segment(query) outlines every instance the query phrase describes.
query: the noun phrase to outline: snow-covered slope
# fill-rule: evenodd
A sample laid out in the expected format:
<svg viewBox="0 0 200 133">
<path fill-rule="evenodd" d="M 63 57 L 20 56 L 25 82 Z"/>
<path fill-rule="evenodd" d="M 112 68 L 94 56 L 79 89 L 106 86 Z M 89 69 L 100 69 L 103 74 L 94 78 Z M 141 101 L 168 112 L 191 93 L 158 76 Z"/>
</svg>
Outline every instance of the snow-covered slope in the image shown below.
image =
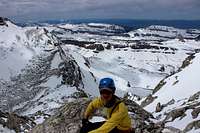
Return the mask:
<svg viewBox="0 0 200 133">
<path fill-rule="evenodd" d="M 195 133 L 199 133 L 200 129 L 196 130 L 193 129 L 198 128 L 199 128 L 199 125 L 191 124 L 192 122 L 200 120 L 199 112 L 200 104 L 200 95 L 199 80 L 200 70 L 199 72 L 200 64 L 200 54 L 198 53 L 188 66 L 181 71 L 174 75 L 167 78 L 163 81 L 165 83 L 163 87 L 157 92 L 152 96 L 157 97 L 153 102 L 145 107 L 146 110 L 152 112 L 156 118 L 160 121 L 162 120 L 166 122 L 166 126 L 170 126 L 186 131 L 193 130 L 189 132 Z M 161 106 L 157 104 L 160 102 Z M 157 107 L 157 112 L 156 110 Z"/>
<path fill-rule="evenodd" d="M 89 23 L 87 24 L 70 24 L 58 25 L 59 28 L 63 28 L 64 30 L 68 30 L 72 32 L 73 32 L 77 33 L 75 32 L 86 33 L 93 34 L 108 35 L 114 35 L 114 33 L 124 33 L 125 31 L 126 30 L 122 27 L 115 25 L 106 24 L 96 23 Z"/>
<path fill-rule="evenodd" d="M 78 68 L 74 59 L 70 55 L 66 54 L 62 54 L 62 50 L 58 45 L 58 39 L 54 35 L 50 33 L 43 27 L 26 27 L 22 28 L 14 24 L 7 19 L 4 26 L 0 26 L 0 64 L 1 62 L 0 69 L 0 109 L 4 111 L 14 111 L 20 114 L 28 115 L 32 115 L 38 112 L 38 111 L 47 113 L 52 111 L 51 110 L 60 106 L 69 99 L 72 98 L 71 95 L 76 92 L 80 92 L 77 89 L 81 83 Z M 67 86 L 61 83 L 64 73 L 70 73 L 64 78 L 71 78 L 66 80 L 68 82 Z"/>
<path fill-rule="evenodd" d="M 189 55 L 196 52 L 196 49 L 200 48 L 199 42 L 189 39 L 184 39 L 184 42 L 177 39 L 171 39 L 167 38 L 164 42 L 160 43 L 160 41 L 148 42 L 151 41 L 153 37 L 149 37 L 149 39 L 145 42 L 140 41 L 136 41 L 136 38 L 125 36 L 126 35 L 125 31 L 122 35 L 117 34 L 118 30 L 112 33 L 117 33 L 110 36 L 105 34 L 103 35 L 97 32 L 95 34 L 88 32 L 80 32 L 80 26 L 82 30 L 83 25 L 65 24 L 67 25 L 52 26 L 46 27 L 49 31 L 53 33 L 61 39 L 63 43 L 62 48 L 69 50 L 70 54 L 72 54 L 79 65 L 83 71 L 87 71 L 91 72 L 94 76 L 96 83 L 94 84 L 93 80 L 87 80 L 83 83 L 88 87 L 85 87 L 90 94 L 98 94 L 98 89 L 95 87 L 101 77 L 111 77 L 115 80 L 117 88 L 117 94 L 123 96 L 126 92 L 130 92 L 134 95 L 139 95 L 137 96 L 143 97 L 149 94 L 155 87 L 164 76 L 170 75 L 177 71 L 180 66 L 185 58 Z M 182 32 L 186 33 L 186 30 L 183 30 L 170 27 L 158 26 L 152 26 L 150 32 L 154 33 L 153 29 L 157 30 L 159 28 L 165 28 L 169 29 L 170 33 L 173 31 Z M 93 31 L 97 30 L 96 27 L 90 27 L 85 24 L 84 26 L 86 26 L 85 31 Z M 102 30 L 109 33 L 109 31 L 104 24 L 91 24 L 97 26 L 98 25 L 103 26 Z M 156 34 L 162 34 L 163 30 L 158 30 Z M 196 34 L 192 34 L 188 33 L 188 35 L 197 36 Z M 104 47 L 98 50 L 98 46 Z"/>
<path fill-rule="evenodd" d="M 1 124 L 0 127 L 0 132 L 3 133 L 15 133 L 15 131 L 11 130 L 6 127 L 3 127 Z"/>
<path fill-rule="evenodd" d="M 43 28 L 37 29 L 36 27 L 34 28 L 24 28 L 16 26 L 16 25 L 9 21 L 6 21 L 7 26 L 4 26 L 6 25 L 0 27 L 0 64 L 1 64 L 0 68 L 1 70 L 0 79 L 4 79 L 7 80 L 11 77 L 17 75 L 15 74 L 19 74 L 20 70 L 25 67 L 29 60 L 33 58 L 34 56 L 39 55 L 42 51 L 52 49 L 54 48 L 53 44 L 54 40 L 52 36 L 48 36 L 48 35 Z"/>
<path fill-rule="evenodd" d="M 133 38 L 139 40 L 154 40 L 165 41 L 169 39 L 173 39 L 179 37 L 177 36 L 182 36 L 184 38 L 190 39 L 194 39 L 199 33 L 200 32 L 192 29 L 188 30 L 178 29 L 173 27 L 161 26 L 157 25 L 153 25 L 146 28 L 144 28 L 138 29 L 134 31 L 130 31 L 128 34 Z"/>
</svg>

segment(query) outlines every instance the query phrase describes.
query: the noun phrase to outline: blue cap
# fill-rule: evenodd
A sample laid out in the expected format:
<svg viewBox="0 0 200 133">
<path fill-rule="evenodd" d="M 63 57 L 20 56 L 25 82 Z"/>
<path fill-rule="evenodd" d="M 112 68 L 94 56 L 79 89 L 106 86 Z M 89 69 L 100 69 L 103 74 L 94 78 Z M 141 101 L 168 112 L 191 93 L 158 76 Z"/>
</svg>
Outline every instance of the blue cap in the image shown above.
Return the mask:
<svg viewBox="0 0 200 133">
<path fill-rule="evenodd" d="M 115 89 L 116 90 L 114 82 L 112 78 L 103 78 L 102 80 L 101 78 L 99 85 L 99 89 L 100 91 L 104 90 L 108 90 L 112 92 L 113 93 L 115 93 Z"/>
</svg>

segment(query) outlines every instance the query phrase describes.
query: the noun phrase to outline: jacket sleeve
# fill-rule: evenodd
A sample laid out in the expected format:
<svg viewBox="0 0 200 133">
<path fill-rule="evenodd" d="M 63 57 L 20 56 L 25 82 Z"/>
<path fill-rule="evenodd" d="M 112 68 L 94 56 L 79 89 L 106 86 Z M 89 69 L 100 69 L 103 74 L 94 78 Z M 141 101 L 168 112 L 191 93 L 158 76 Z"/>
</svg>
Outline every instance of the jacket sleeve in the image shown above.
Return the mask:
<svg viewBox="0 0 200 133">
<path fill-rule="evenodd" d="M 100 97 L 96 98 L 88 105 L 88 106 L 84 114 L 84 118 L 87 118 L 97 109 L 104 106 L 104 104 Z"/>
<path fill-rule="evenodd" d="M 113 129 L 118 125 L 120 124 L 121 120 L 125 117 L 128 112 L 127 113 L 127 109 L 124 103 L 120 103 L 119 106 L 119 110 L 113 113 L 111 117 L 112 118 L 110 118 L 99 128 L 95 130 L 88 132 L 91 133 L 107 133 L 111 131 Z"/>
</svg>

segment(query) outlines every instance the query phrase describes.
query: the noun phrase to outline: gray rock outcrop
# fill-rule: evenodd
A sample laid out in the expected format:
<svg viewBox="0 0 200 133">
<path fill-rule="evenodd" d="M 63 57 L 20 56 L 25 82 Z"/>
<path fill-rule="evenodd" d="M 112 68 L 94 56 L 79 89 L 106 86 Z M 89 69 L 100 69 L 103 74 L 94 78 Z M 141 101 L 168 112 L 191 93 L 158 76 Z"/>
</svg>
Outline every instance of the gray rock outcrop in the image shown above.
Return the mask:
<svg viewBox="0 0 200 133">
<path fill-rule="evenodd" d="M 47 133 L 45 132 L 52 133 L 78 133 L 80 129 L 81 125 L 81 119 L 83 118 L 83 114 L 87 106 L 91 100 L 92 99 L 87 99 L 83 98 L 67 103 L 59 109 L 57 113 L 45 121 L 41 124 L 36 126 L 31 132 L 32 133 Z M 136 132 L 137 133 L 145 133 L 143 132 L 149 133 L 153 133 L 160 132 L 163 128 L 162 129 L 162 124 L 157 124 L 153 123 L 150 119 L 152 118 L 153 119 L 152 115 L 143 109 L 137 104 L 135 102 L 128 100 L 123 101 L 125 102 L 125 103 L 128 107 L 129 112 L 131 113 L 132 125 Z M 98 116 L 103 116 L 100 111 L 98 111 L 94 114 Z"/>
</svg>

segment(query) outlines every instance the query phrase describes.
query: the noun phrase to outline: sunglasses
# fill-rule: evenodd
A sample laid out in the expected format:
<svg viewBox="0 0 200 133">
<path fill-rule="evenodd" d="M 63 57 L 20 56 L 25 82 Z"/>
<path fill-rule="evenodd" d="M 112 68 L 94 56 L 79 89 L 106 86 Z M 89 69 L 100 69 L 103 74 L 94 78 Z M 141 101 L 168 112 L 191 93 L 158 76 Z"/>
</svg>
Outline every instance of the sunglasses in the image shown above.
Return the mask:
<svg viewBox="0 0 200 133">
<path fill-rule="evenodd" d="M 113 93 L 111 91 L 105 90 L 101 90 L 100 93 L 101 94 L 111 95 Z"/>
</svg>

